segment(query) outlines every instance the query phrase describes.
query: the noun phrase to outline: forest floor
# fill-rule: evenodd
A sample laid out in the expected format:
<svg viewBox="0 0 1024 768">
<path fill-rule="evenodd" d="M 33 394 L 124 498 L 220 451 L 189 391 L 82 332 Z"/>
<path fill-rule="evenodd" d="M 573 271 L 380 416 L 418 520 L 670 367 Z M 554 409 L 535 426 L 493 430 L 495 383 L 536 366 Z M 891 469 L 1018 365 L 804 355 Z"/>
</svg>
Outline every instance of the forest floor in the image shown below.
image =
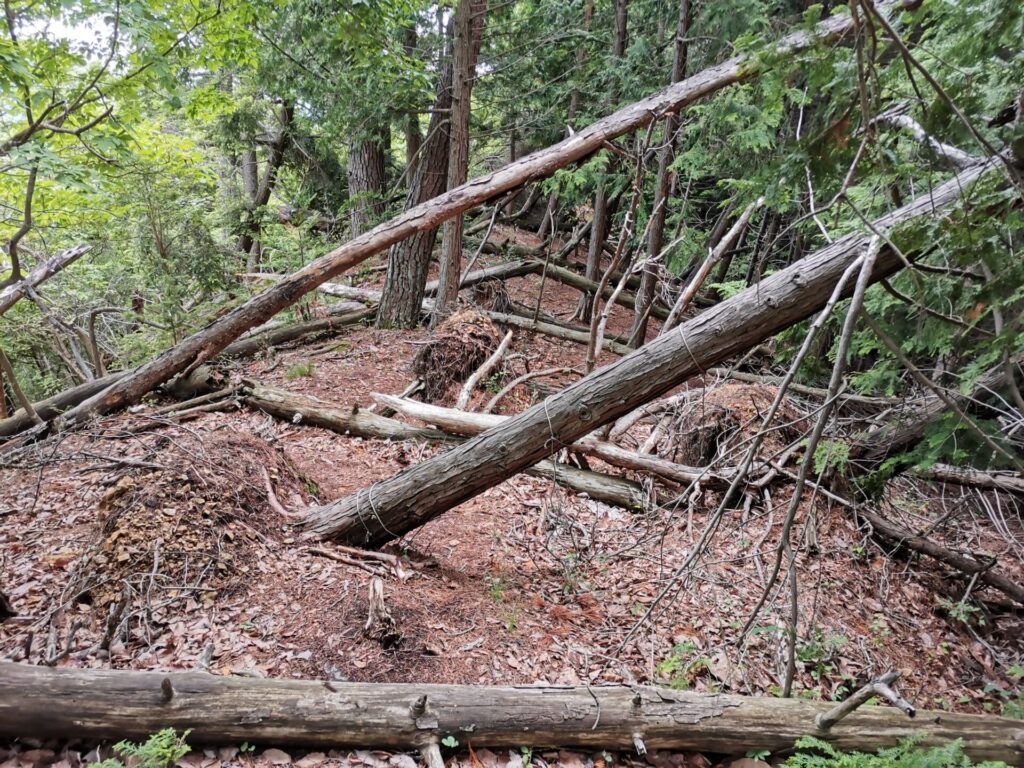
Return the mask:
<svg viewBox="0 0 1024 768">
<path fill-rule="evenodd" d="M 386 581 L 386 600 L 402 640 L 388 649 L 363 635 L 370 573 L 315 553 L 324 546 L 304 539 L 294 516 L 272 511 L 266 484 L 289 512 L 332 500 L 392 475 L 442 448 L 343 436 L 246 409 L 209 413 L 184 423 L 148 416 L 156 402 L 43 444 L 0 466 L 0 583 L 18 615 L 0 624 L 0 653 L 39 664 L 140 669 L 208 669 L 213 674 L 365 681 L 501 684 L 653 682 L 705 691 L 776 694 L 783 681 L 789 596 L 786 567 L 745 640 L 740 633 L 763 592 L 773 565 L 788 497 L 727 512 L 700 565 L 673 582 L 720 498 L 705 490 L 696 502 L 633 513 L 577 496 L 549 481 L 520 475 L 435 519 L 390 549 L 407 557 L 408 567 Z M 888 669 L 905 670 L 900 692 L 918 707 L 999 712 L 1018 689 L 1012 672 L 1024 653 L 1024 615 L 931 561 L 884 548 L 846 507 L 820 498 L 814 499 L 816 547 L 802 547 L 797 566 L 800 614 L 795 695 L 833 700 Z M 393 332 L 360 327 L 236 366 L 230 374 L 341 404 L 369 407 L 372 392 L 399 394 L 413 378 L 410 365 L 426 331 Z M 1024 526 L 1013 500 L 903 478 L 891 483 L 880 505 L 883 514 L 954 549 L 995 555 L 1008 574 L 1023 579 Z M 688 382 L 690 420 L 716 418 L 747 425 L 775 396 L 772 387 L 716 381 L 709 377 Z M 578 344 L 516 331 L 512 368 L 584 367 L 585 349 Z M 260 757 L 213 751 L 185 758 L 189 767 L 284 762 L 273 750 Z M 567 321 L 578 302 L 578 292 L 547 280 L 543 310 Z M 379 767 L 412 768 L 408 757 L 362 752 L 335 761 Z M 506 284 L 514 301 L 536 304 L 541 278 L 529 275 Z M 68 760 L 67 754 L 43 754 L 38 761 L 17 748 L 0 754 L 0 768 Z M 502 402 L 500 412 L 516 413 L 544 394 L 523 386 Z M 476 751 L 472 768 L 518 765 L 519 756 Z M 565 752 L 544 758 L 567 766 L 592 766 L 601 756 Z M 699 756 L 653 756 L 649 762 L 678 768 L 709 763 Z M 608 333 L 626 333 L 632 315 L 617 307 Z M 814 404 L 790 399 L 786 417 L 798 423 Z M 809 525 L 810 491 L 797 516 L 797 542 Z M 643 444 L 652 425 L 640 423 L 628 433 L 632 444 Z M 296 764 L 311 768 L 331 758 L 314 753 Z M 555 388 L 577 378 L 571 374 L 542 381 Z M 655 597 L 672 582 L 677 587 L 656 607 Z M 481 390 L 470 407 L 478 407 L 494 394 Z M 969 588 L 981 602 L 960 603 Z"/>
</svg>

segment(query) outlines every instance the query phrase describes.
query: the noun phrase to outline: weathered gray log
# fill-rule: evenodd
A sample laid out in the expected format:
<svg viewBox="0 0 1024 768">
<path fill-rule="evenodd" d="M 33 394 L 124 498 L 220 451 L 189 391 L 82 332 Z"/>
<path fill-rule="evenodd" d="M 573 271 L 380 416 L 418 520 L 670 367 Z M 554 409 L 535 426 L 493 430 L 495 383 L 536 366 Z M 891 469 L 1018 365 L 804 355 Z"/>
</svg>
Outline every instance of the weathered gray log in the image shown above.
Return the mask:
<svg viewBox="0 0 1024 768">
<path fill-rule="evenodd" d="M 554 264 L 548 264 L 545 271 L 548 278 L 575 288 L 585 293 L 593 294 L 598 288 L 599 284 L 567 268 Z M 627 293 L 620 293 L 616 299 L 616 303 L 630 309 L 635 309 L 636 301 L 635 296 Z M 650 310 L 650 315 L 663 320 L 668 317 L 669 311 L 663 307 L 655 303 Z M 608 299 L 614 292 L 614 284 L 608 284 L 602 292 L 603 298 Z M 545 269 L 544 265 L 540 262 L 539 267 Z"/>
<path fill-rule="evenodd" d="M 688 483 L 699 481 L 708 487 L 728 486 L 729 482 L 729 471 L 713 471 L 707 468 L 685 466 L 656 456 L 637 453 L 593 436 L 585 436 L 575 441 L 568 449 L 574 452 L 590 455 L 614 466 L 653 473 L 677 483 Z M 383 394 L 373 394 L 374 400 L 406 416 L 433 424 L 445 432 L 465 436 L 475 436 L 508 420 L 510 416 L 485 413 L 468 412 Z"/>
<path fill-rule="evenodd" d="M 268 387 L 257 382 L 246 380 L 243 387 L 244 400 L 251 406 L 293 423 L 298 416 L 301 423 L 307 423 L 341 433 L 365 437 L 400 440 L 417 439 L 455 444 L 463 439 L 438 430 L 411 426 L 400 421 L 359 408 L 343 409 L 317 398 Z M 525 470 L 528 474 L 549 479 L 589 498 L 631 510 L 641 510 L 647 508 L 647 495 L 642 485 L 627 479 L 582 469 L 567 464 L 544 460 Z"/>
<path fill-rule="evenodd" d="M 588 344 L 590 336 L 588 331 L 571 329 L 541 321 L 535 321 L 530 318 L 486 310 L 478 310 L 483 314 L 498 323 L 523 329 L 578 343 Z M 631 350 L 628 346 L 610 339 L 605 339 L 602 345 L 604 349 L 620 355 L 628 354 Z"/>
<path fill-rule="evenodd" d="M 867 243 L 865 237 L 850 234 L 699 315 L 617 361 L 594 372 L 529 409 L 447 453 L 417 464 L 372 487 L 373 509 L 366 504 L 367 493 L 355 494 L 310 511 L 305 522 L 313 532 L 366 546 L 377 546 L 418 526 L 598 428 L 720 362 L 751 347 L 822 308 L 844 271 L 860 256 Z M 964 172 L 919 199 L 874 222 L 873 229 L 897 238 L 896 225 L 946 209 L 995 164 L 991 163 Z M 887 247 L 877 257 L 871 279 L 877 280 L 901 268 L 902 258 Z"/>
<path fill-rule="evenodd" d="M 450 737 L 477 747 L 505 748 L 558 746 L 633 751 L 638 742 L 648 749 L 673 749 L 738 754 L 751 750 L 786 750 L 801 736 L 814 735 L 846 750 L 874 751 L 914 736 L 926 747 L 962 738 L 965 751 L 974 759 L 999 759 L 1014 765 L 1024 760 L 1024 724 L 998 717 L 922 711 L 912 720 L 895 708 L 865 705 L 825 731 L 815 725 L 815 718 L 832 705 L 799 699 L 763 698 L 629 686 L 548 687 L 544 686 L 496 687 L 277 680 L 219 676 L 198 672 L 85 670 L 0 663 L 0 738 L 71 738 L 88 741 L 125 739 L 142 740 L 160 729 L 190 730 L 190 743 L 220 745 L 244 742 L 322 748 L 418 749 Z"/>
<path fill-rule="evenodd" d="M 243 357 L 310 336 L 322 334 L 370 320 L 375 316 L 376 306 L 332 317 L 276 327 L 237 341 L 224 348 L 221 353 L 223 357 Z M 193 370 L 198 366 L 193 366 L 188 370 Z"/>
<path fill-rule="evenodd" d="M 81 403 L 62 417 L 62 425 L 70 425 L 94 414 L 112 411 L 134 402 L 165 381 L 212 358 L 245 331 L 264 322 L 318 286 L 379 252 L 418 233 L 432 230 L 446 220 L 531 181 L 543 178 L 600 150 L 608 141 L 639 129 L 706 96 L 754 75 L 774 57 L 759 54 L 740 55 L 667 87 L 660 92 L 625 107 L 557 143 L 413 207 L 321 257 L 277 283 L 131 373 L 101 393 Z M 773 47 L 776 53 L 782 56 L 845 37 L 854 27 L 850 16 L 837 14 L 810 30 L 802 30 L 784 38 Z M 894 0 L 878 3 L 875 11 L 887 14 L 899 5 Z"/>
<path fill-rule="evenodd" d="M 52 420 L 65 411 L 108 387 L 128 373 L 123 371 L 110 374 L 104 377 L 83 383 L 33 404 L 38 415 L 45 421 Z M 7 418 L 0 420 L 0 437 L 9 437 L 32 427 L 33 422 L 23 409 L 18 409 Z"/>
<path fill-rule="evenodd" d="M 0 316 L 7 311 L 31 289 L 35 288 L 60 271 L 72 264 L 92 248 L 87 245 L 78 245 L 43 261 L 20 280 L 0 290 Z"/>
<path fill-rule="evenodd" d="M 463 289 L 490 280 L 505 280 L 536 273 L 542 268 L 542 264 L 532 260 L 516 260 L 469 272 L 459 285 Z M 425 288 L 425 294 L 429 296 L 436 294 L 438 286 L 438 281 L 428 281 Z"/>
<path fill-rule="evenodd" d="M 1024 495 L 1024 479 L 1018 474 L 1010 472 L 984 471 L 975 469 L 971 467 L 958 467 L 942 464 L 936 464 L 928 468 L 912 470 L 914 475 L 926 479 L 991 490 L 996 490 L 1020 495 Z"/>
</svg>

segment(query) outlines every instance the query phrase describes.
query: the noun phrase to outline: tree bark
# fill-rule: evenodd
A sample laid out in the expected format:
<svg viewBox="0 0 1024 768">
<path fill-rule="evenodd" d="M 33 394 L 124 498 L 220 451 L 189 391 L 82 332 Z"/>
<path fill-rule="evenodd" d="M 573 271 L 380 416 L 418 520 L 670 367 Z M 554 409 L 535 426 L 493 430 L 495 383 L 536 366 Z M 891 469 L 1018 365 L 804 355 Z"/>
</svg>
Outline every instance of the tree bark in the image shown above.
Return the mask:
<svg viewBox="0 0 1024 768">
<path fill-rule="evenodd" d="M 658 168 L 654 193 L 653 208 L 648 232 L 647 255 L 643 270 L 640 289 L 637 294 L 634 318 L 630 338 L 630 346 L 634 348 L 642 346 L 646 339 L 648 320 L 651 313 L 659 271 L 659 258 L 664 242 L 664 232 L 668 202 L 670 169 L 674 155 L 673 147 L 679 124 L 678 114 L 673 113 L 667 117 L 664 124 L 663 145 L 659 153 Z M 688 59 L 688 37 L 691 25 L 691 0 L 681 0 L 678 18 L 670 83 L 676 83 L 684 78 Z"/>
<path fill-rule="evenodd" d="M 494 485 L 606 423 L 663 394 L 675 386 L 807 317 L 824 305 L 843 271 L 862 254 L 866 239 L 851 234 L 719 304 L 614 363 L 596 371 L 530 409 L 445 454 L 415 465 L 374 487 L 372 511 L 365 505 L 365 494 L 355 494 L 309 512 L 310 526 L 317 534 L 373 547 L 395 538 Z M 966 171 L 927 195 L 874 222 L 875 231 L 890 232 L 898 224 L 942 210 L 956 201 L 993 163 Z M 887 247 L 878 255 L 871 279 L 879 280 L 901 268 L 902 260 Z"/>
<path fill-rule="evenodd" d="M 436 226 L 439 221 L 435 221 L 433 226 L 418 229 L 409 239 L 403 239 L 391 248 L 377 326 L 384 328 L 408 328 L 418 324 L 431 253 L 436 241 Z M 406 202 L 407 213 L 441 195 L 446 188 L 450 142 L 450 116 L 453 94 L 453 68 L 452 45 L 450 39 L 446 45 L 437 86 L 435 103 L 426 138 L 422 146 L 416 174 L 412 180 Z"/>
<path fill-rule="evenodd" d="M 0 316 L 8 311 L 15 303 L 41 284 L 63 269 L 71 265 L 92 248 L 87 245 L 78 245 L 45 260 L 34 268 L 22 279 L 0 290 Z"/>
<path fill-rule="evenodd" d="M 369 137 L 352 142 L 349 147 L 347 175 L 348 179 L 350 210 L 350 236 L 355 237 L 364 232 L 375 218 L 380 216 L 384 210 L 383 194 L 385 183 L 385 155 L 383 137 L 383 131 L 377 130 Z"/>
<path fill-rule="evenodd" d="M 419 439 L 447 443 L 459 443 L 462 438 L 438 430 L 416 427 L 357 407 L 343 409 L 316 398 L 267 387 L 256 382 L 248 381 L 244 383 L 245 400 L 250 405 L 278 417 L 293 422 L 297 415 L 305 422 L 340 433 L 365 437 L 400 440 Z M 580 494 L 584 494 L 593 499 L 631 510 L 641 510 L 647 507 L 647 496 L 641 484 L 626 479 L 582 469 L 566 464 L 545 460 L 526 470 L 528 474 L 549 479 Z"/>
<path fill-rule="evenodd" d="M 200 672 L 165 672 L 66 669 L 0 662 L 0 737 L 17 738 L 108 740 L 143 740 L 159 729 L 190 730 L 189 742 L 199 744 L 259 743 L 324 748 L 418 749 L 450 737 L 480 747 L 504 748 L 561 746 L 633 751 L 637 747 L 741 754 L 748 750 L 785 750 L 803 735 L 817 736 L 844 750 L 873 751 L 915 736 L 926 747 L 962 738 L 965 752 L 975 760 L 992 759 L 1020 765 L 1023 739 L 1021 722 L 997 717 L 923 711 L 912 720 L 896 709 L 882 706 L 863 706 L 826 731 L 815 724 L 815 718 L 833 705 L 803 700 L 699 693 L 639 686 L 550 687 L 546 686 L 494 687 L 275 680 L 216 676 Z"/>
<path fill-rule="evenodd" d="M 469 135 L 472 87 L 475 76 L 476 63 L 481 43 L 487 4 L 487 0 L 460 0 L 454 16 L 453 83 L 450 142 L 448 163 L 447 188 L 452 189 L 465 183 L 468 175 L 469 149 Z M 450 314 L 459 290 L 459 280 L 462 268 L 463 215 L 459 214 L 445 221 L 443 228 L 438 293 L 430 324 L 435 327 Z"/>
<path fill-rule="evenodd" d="M 270 147 L 264 175 L 259 180 L 254 152 L 243 161 L 243 180 L 246 193 L 246 219 L 243 231 L 238 240 L 237 250 L 244 254 L 249 254 L 260 236 L 259 209 L 268 203 L 276 181 L 278 170 L 283 162 L 295 109 L 290 103 L 285 103 L 281 108 L 278 116 L 280 128 Z"/>
<path fill-rule="evenodd" d="M 325 282 L 383 250 L 416 234 L 421 235 L 453 215 L 466 211 L 530 181 L 545 178 L 561 168 L 590 155 L 602 147 L 605 142 L 649 124 L 657 116 L 678 111 L 694 101 L 757 74 L 760 58 L 739 56 L 701 72 L 650 97 L 629 105 L 552 146 L 417 206 L 333 250 L 260 293 L 135 371 L 103 392 L 84 401 L 67 414 L 61 423 L 68 426 L 96 413 L 106 413 L 134 402 L 164 381 L 209 359 L 247 330 L 262 323 Z M 853 29 L 849 16 L 838 15 L 819 24 L 814 31 L 800 31 L 781 40 L 774 48 L 779 54 L 787 54 L 806 49 L 812 44 L 839 40 Z M 888 12 L 898 5 L 895 0 L 878 4 L 879 11 Z"/>
</svg>

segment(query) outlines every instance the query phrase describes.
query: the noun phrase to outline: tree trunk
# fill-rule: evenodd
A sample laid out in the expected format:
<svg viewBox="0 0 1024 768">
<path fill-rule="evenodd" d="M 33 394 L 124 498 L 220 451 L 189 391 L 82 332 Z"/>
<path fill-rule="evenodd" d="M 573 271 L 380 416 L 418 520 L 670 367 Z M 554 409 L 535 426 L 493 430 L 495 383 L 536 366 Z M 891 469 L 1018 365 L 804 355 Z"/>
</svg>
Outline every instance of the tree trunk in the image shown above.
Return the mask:
<svg viewBox="0 0 1024 768">
<path fill-rule="evenodd" d="M 134 402 L 166 380 L 213 357 L 242 333 L 264 322 L 323 283 L 396 243 L 434 228 L 449 217 L 468 210 L 528 182 L 549 176 L 554 172 L 599 150 L 605 142 L 649 124 L 656 115 L 679 110 L 696 100 L 757 74 L 758 62 L 766 60 L 739 56 L 703 71 L 648 98 L 625 107 L 556 144 L 408 210 L 372 230 L 326 254 L 252 298 L 135 371 L 105 391 L 79 404 L 61 420 L 65 427 L 92 414 L 109 412 Z M 841 39 L 853 28 L 849 16 L 838 15 L 819 24 L 813 32 L 801 31 L 782 39 L 774 49 L 790 55 L 813 44 Z M 890 11 L 896 0 L 876 6 L 881 13 Z"/>
<path fill-rule="evenodd" d="M 396 440 L 421 439 L 452 444 L 460 442 L 462 438 L 452 436 L 443 431 L 414 427 L 399 421 L 357 407 L 343 409 L 319 399 L 272 388 L 248 380 L 244 385 L 245 400 L 249 405 L 294 423 L 297 416 L 304 422 L 344 434 Z M 584 494 L 593 499 L 631 510 L 641 510 L 647 508 L 647 495 L 642 485 L 630 480 L 582 469 L 566 464 L 545 460 L 526 470 L 528 474 L 549 479 L 580 494 Z"/>
<path fill-rule="evenodd" d="M 589 280 L 595 282 L 600 278 L 600 265 L 609 223 L 609 203 L 606 186 L 603 181 L 599 181 L 594 200 L 593 211 L 593 219 L 587 257 L 585 277 Z M 614 59 L 621 59 L 624 55 L 626 42 L 628 11 L 628 0 L 615 0 L 615 10 L 614 31 L 612 45 L 612 55 Z M 586 293 L 582 297 L 576 315 L 581 322 L 590 323 L 592 316 L 593 295 Z"/>
<path fill-rule="evenodd" d="M 286 103 L 281 107 L 278 117 L 280 128 L 270 147 L 263 178 L 258 178 L 258 167 L 256 163 L 255 152 L 247 153 L 243 163 L 243 182 L 246 195 L 246 218 L 243 231 L 238 240 L 237 250 L 244 254 L 249 254 L 257 244 L 260 234 L 259 209 L 268 203 L 276 181 L 278 170 L 283 162 L 294 113 L 293 105 Z M 247 268 L 251 270 L 254 266 L 247 263 Z"/>
<path fill-rule="evenodd" d="M 0 290 L 0 315 L 4 314 L 19 300 L 29 293 L 30 289 L 34 289 L 60 271 L 72 264 L 92 248 L 87 245 L 79 245 L 59 253 L 51 258 L 45 260 L 34 268 L 22 279 Z"/>
<path fill-rule="evenodd" d="M 438 221 L 425 228 L 419 228 L 414 235 L 397 243 L 389 252 L 388 267 L 376 326 L 385 328 L 408 328 L 418 324 L 431 253 L 436 241 L 436 228 Z M 416 174 L 411 183 L 406 203 L 408 212 L 442 194 L 446 188 L 450 142 L 450 113 L 453 95 L 453 68 L 451 35 L 449 34 L 437 88 L 435 102 L 426 139 L 422 146 Z"/>
<path fill-rule="evenodd" d="M 352 142 L 349 147 L 347 175 L 348 179 L 350 210 L 350 236 L 355 237 L 367 230 L 373 221 L 384 212 L 383 196 L 385 184 L 385 156 L 383 131 L 377 130 L 374 135 Z"/>
<path fill-rule="evenodd" d="M 482 38 L 487 0 L 459 0 L 454 19 L 453 85 L 450 145 L 448 163 L 447 188 L 452 189 L 465 183 L 468 175 L 471 96 L 477 60 Z M 447 220 L 443 225 L 438 294 L 431 323 L 434 327 L 451 314 L 459 288 L 459 280 L 462 268 L 463 216 L 459 214 Z"/>
<path fill-rule="evenodd" d="M 635 348 L 643 345 L 646 339 L 647 327 L 658 279 L 659 269 L 659 258 L 664 242 L 664 232 L 668 203 L 670 169 L 674 155 L 673 148 L 676 132 L 679 126 L 679 119 L 677 113 L 672 113 L 664 120 L 663 145 L 659 153 L 658 167 L 651 218 L 648 233 L 647 256 L 638 293 L 629 345 Z M 676 83 L 684 78 L 688 59 L 688 37 L 691 25 L 691 0 L 681 0 L 677 25 L 671 78 L 670 83 Z"/>
<path fill-rule="evenodd" d="M 450 738 L 479 747 L 503 748 L 563 746 L 602 750 L 669 749 L 741 754 L 749 750 L 787 750 L 803 735 L 817 736 L 844 750 L 874 751 L 916 736 L 925 747 L 962 738 L 965 752 L 975 760 L 992 759 L 1020 765 L 1023 739 L 1021 722 L 998 717 L 922 711 L 912 720 L 894 707 L 862 706 L 826 731 L 815 724 L 815 718 L 831 708 L 831 704 L 803 700 L 700 693 L 639 686 L 550 687 L 546 686 L 494 687 L 250 679 L 195 672 L 175 673 L 52 668 L 0 662 L 0 737 L 25 739 L 142 740 L 164 727 L 190 731 L 189 741 L 196 744 L 258 743 L 323 748 L 418 749 Z"/>
<path fill-rule="evenodd" d="M 406 118 L 405 131 L 405 144 L 406 162 L 404 175 L 406 186 L 411 186 L 416 174 L 420 150 L 422 142 L 422 137 L 419 120 L 419 115 L 417 111 L 410 111 Z M 418 40 L 418 35 L 415 23 L 405 29 L 403 46 L 404 52 L 407 56 L 412 57 L 416 55 Z"/>
<path fill-rule="evenodd" d="M 717 363 L 744 351 L 822 308 L 843 271 L 861 255 L 866 239 L 850 234 L 712 308 L 616 362 L 594 372 L 537 405 L 455 449 L 413 466 L 374 487 L 372 510 L 365 508 L 365 494 L 356 494 L 310 511 L 307 525 L 321 536 L 332 537 L 375 547 L 409 531 L 513 475 L 547 455 L 673 388 Z M 891 232 L 896 225 L 948 207 L 986 171 L 993 167 L 992 163 L 967 171 L 935 189 L 933 193 L 874 222 L 876 231 Z M 872 277 L 875 281 L 899 269 L 903 262 L 888 247 L 879 254 Z"/>
</svg>

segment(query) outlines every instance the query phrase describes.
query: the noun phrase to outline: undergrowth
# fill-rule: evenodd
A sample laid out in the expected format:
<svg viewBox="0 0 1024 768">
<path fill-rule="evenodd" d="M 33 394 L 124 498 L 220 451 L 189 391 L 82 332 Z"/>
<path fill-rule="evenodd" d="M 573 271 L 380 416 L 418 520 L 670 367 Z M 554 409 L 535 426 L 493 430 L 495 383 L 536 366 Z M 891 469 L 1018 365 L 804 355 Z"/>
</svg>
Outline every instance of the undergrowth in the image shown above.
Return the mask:
<svg viewBox="0 0 1024 768">
<path fill-rule="evenodd" d="M 96 764 L 93 768 L 125 768 L 125 762 L 130 761 L 133 768 L 169 768 L 174 765 L 191 750 L 185 741 L 190 731 L 186 731 L 180 735 L 172 728 L 166 728 L 152 735 L 143 743 L 139 744 L 127 741 L 123 741 L 114 745 L 113 751 L 119 758 L 111 757 Z"/>
<path fill-rule="evenodd" d="M 894 747 L 880 750 L 875 754 L 859 752 L 841 752 L 829 743 L 813 737 L 804 737 L 796 742 L 796 747 L 804 751 L 789 757 L 785 764 L 790 768 L 1005 768 L 1006 764 L 999 761 L 986 761 L 975 763 L 963 753 L 962 740 L 958 739 L 943 745 L 930 748 L 918 748 L 916 739 L 907 739 Z"/>
</svg>

